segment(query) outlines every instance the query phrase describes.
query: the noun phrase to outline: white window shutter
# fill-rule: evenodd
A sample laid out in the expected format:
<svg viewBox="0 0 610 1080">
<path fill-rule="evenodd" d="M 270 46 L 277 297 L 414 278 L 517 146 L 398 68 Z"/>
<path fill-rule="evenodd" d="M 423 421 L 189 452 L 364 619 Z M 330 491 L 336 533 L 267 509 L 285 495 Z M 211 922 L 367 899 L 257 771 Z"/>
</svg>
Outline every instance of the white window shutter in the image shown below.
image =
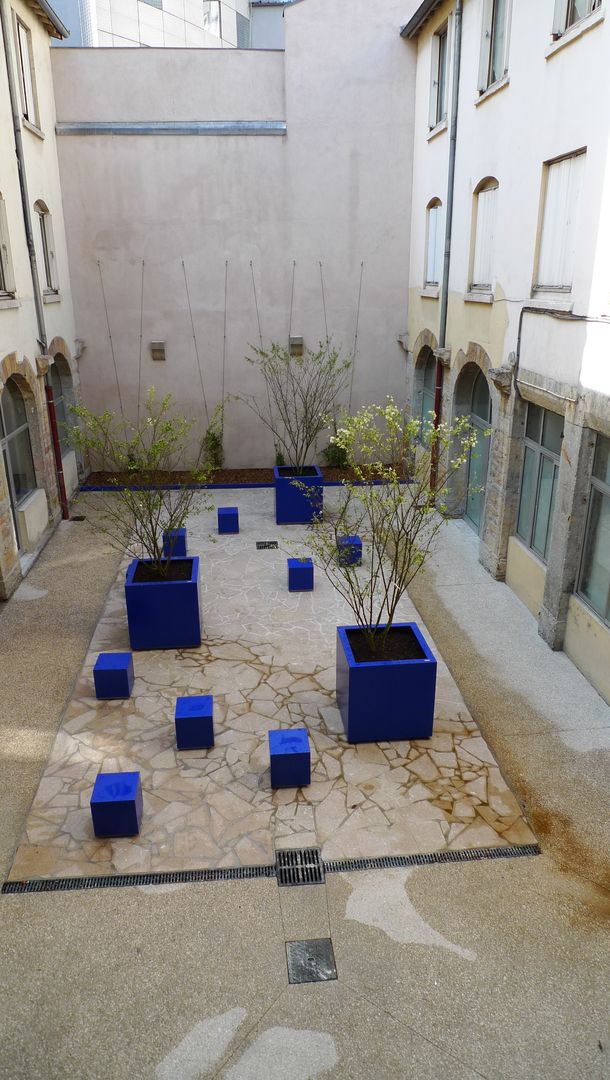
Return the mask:
<svg viewBox="0 0 610 1080">
<path fill-rule="evenodd" d="M 493 0 L 484 0 L 481 36 L 481 43 L 479 69 L 478 84 L 479 91 L 482 92 L 488 87 L 488 81 L 492 28 L 493 6 Z"/>
<path fill-rule="evenodd" d="M 585 159 L 586 154 L 579 154 L 552 164 L 548 168 L 539 258 L 538 283 L 541 287 L 570 289 L 572 283 L 573 269 L 577 235 L 577 223 Z"/>
<path fill-rule="evenodd" d="M 552 30 L 553 36 L 559 36 L 565 31 L 566 27 L 568 8 L 568 0 L 555 0 L 555 5 Z"/>
<path fill-rule="evenodd" d="M 6 292 L 10 293 L 14 293 L 16 288 L 11 253 L 5 202 L 0 197 L 0 244 L 4 281 Z"/>
<path fill-rule="evenodd" d="M 438 204 L 428 208 L 427 215 L 427 242 L 426 265 L 426 284 L 439 284 L 439 247 L 440 225 L 440 214 L 441 208 Z"/>
<path fill-rule="evenodd" d="M 429 109 L 429 115 L 428 124 L 429 128 L 435 127 L 437 122 L 437 102 L 439 89 L 438 84 L 439 41 L 438 36 L 432 34 L 431 51 L 430 86 Z"/>
<path fill-rule="evenodd" d="M 495 234 L 495 224 L 497 193 L 498 188 L 491 188 L 480 191 L 477 197 L 477 210 L 475 247 L 472 285 L 481 288 L 485 287 L 491 289 L 493 285 L 493 257 Z"/>
<path fill-rule="evenodd" d="M 28 29 L 19 21 L 17 24 L 20 59 L 23 103 L 23 115 L 32 123 L 36 122 L 30 48 Z"/>
</svg>

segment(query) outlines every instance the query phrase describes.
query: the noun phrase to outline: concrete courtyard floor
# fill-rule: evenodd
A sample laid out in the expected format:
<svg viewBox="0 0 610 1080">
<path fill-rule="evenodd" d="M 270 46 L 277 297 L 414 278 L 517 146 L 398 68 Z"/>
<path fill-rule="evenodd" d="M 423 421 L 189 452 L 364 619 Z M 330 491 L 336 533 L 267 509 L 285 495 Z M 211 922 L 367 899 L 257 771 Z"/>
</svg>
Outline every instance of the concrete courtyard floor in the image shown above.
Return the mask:
<svg viewBox="0 0 610 1080">
<path fill-rule="evenodd" d="M 472 540 L 459 523 L 444 530 L 439 554 L 412 594 L 506 780 L 532 817 L 544 855 L 504 861 L 328 875 L 325 885 L 280 890 L 275 879 L 0 897 L 0 1077 L 168 1078 L 223 1077 L 233 1080 L 304 1080 L 319 1076 L 354 1078 L 500 1077 L 605 1078 L 610 1074 L 608 1018 L 610 955 L 607 764 L 610 711 L 562 654 L 552 654 L 537 638 L 533 620 L 506 587 L 490 581 L 478 565 Z M 15 597 L 0 609 L 0 785 L 2 793 L 0 852 L 2 875 L 7 876 L 67 703 L 71 698 L 120 562 L 84 524 L 62 523 Z M 285 950 L 287 939 L 332 937 L 338 980 L 301 986 L 288 985 Z M 561 827 L 546 824 L 555 815 Z"/>
</svg>

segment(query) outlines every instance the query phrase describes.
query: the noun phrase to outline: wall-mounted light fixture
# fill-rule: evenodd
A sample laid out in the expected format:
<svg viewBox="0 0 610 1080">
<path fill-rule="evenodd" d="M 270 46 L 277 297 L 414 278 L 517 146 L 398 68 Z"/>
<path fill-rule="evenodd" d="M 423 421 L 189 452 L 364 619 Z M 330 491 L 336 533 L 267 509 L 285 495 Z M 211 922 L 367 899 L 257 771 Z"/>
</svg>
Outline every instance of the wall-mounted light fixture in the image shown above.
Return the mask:
<svg viewBox="0 0 610 1080">
<path fill-rule="evenodd" d="M 151 357 L 153 361 L 166 361 L 166 343 L 163 341 L 154 341 L 150 343 Z"/>
<path fill-rule="evenodd" d="M 289 336 L 289 352 L 291 356 L 303 356 L 304 348 L 304 341 L 303 336 Z"/>
</svg>

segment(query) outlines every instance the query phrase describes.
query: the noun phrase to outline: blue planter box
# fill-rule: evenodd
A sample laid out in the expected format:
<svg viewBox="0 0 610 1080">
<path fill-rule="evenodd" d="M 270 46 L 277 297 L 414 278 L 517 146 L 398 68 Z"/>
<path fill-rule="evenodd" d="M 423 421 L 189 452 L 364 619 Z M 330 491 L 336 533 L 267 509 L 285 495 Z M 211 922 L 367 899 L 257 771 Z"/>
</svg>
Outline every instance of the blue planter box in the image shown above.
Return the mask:
<svg viewBox="0 0 610 1080">
<path fill-rule="evenodd" d="M 310 784 L 310 751 L 308 734 L 306 729 L 283 729 L 268 731 L 271 773 L 271 788 L 290 787 L 301 787 Z"/>
<path fill-rule="evenodd" d="M 139 772 L 127 772 L 123 773 L 99 773 L 96 779 L 90 803 L 94 832 L 96 837 L 111 837 L 132 836 L 139 833 L 142 813 L 143 799 Z"/>
<path fill-rule="evenodd" d="M 180 529 L 168 530 L 163 533 L 163 556 L 176 558 L 187 557 L 187 551 L 186 528 L 178 528 Z"/>
<path fill-rule="evenodd" d="M 175 711 L 175 726 L 177 750 L 184 750 L 208 748 L 214 746 L 213 713 L 213 695 L 193 695 L 177 697 Z"/>
<path fill-rule="evenodd" d="M 356 535 L 338 537 L 338 561 L 340 565 L 349 566 L 359 566 L 362 562 L 362 541 L 360 537 Z"/>
<path fill-rule="evenodd" d="M 309 558 L 302 560 L 294 558 L 287 559 L 288 577 L 288 587 L 289 591 L 309 591 L 313 590 L 314 584 L 314 569 L 312 559 Z"/>
<path fill-rule="evenodd" d="M 277 524 L 309 524 L 323 509 L 323 481 L 320 469 L 316 466 L 310 467 L 316 471 L 311 475 L 296 476 L 290 475 L 293 470 L 285 466 L 274 466 L 275 494 L 275 511 Z M 307 486 L 307 491 L 303 490 L 293 482 Z"/>
<path fill-rule="evenodd" d="M 139 563 L 146 560 L 133 560 L 126 573 L 125 591 L 129 634 L 131 648 L 135 651 L 165 649 L 192 648 L 201 646 L 201 636 L 198 583 L 199 569 L 199 556 L 194 556 L 188 560 L 191 564 L 189 580 L 169 581 L 136 582 L 134 578 Z M 180 560 L 171 560 L 174 564 Z"/>
<path fill-rule="evenodd" d="M 409 627 L 418 643 L 424 656 L 420 659 L 356 662 L 346 632 L 358 630 L 355 626 L 337 627 L 336 678 L 337 702 L 348 741 L 355 743 L 364 742 L 397 741 L 430 738 L 433 727 L 437 661 L 415 623 L 398 623 L 395 628 Z"/>
<path fill-rule="evenodd" d="M 226 507 L 222 508 L 218 508 L 217 514 L 218 524 L 218 530 L 219 534 L 235 534 L 239 533 L 239 518 L 238 507 Z"/>
<path fill-rule="evenodd" d="M 96 698 L 101 700 L 108 699 L 129 698 L 133 687 L 134 677 L 133 657 L 131 653 L 100 653 L 93 668 L 93 674 Z"/>
</svg>

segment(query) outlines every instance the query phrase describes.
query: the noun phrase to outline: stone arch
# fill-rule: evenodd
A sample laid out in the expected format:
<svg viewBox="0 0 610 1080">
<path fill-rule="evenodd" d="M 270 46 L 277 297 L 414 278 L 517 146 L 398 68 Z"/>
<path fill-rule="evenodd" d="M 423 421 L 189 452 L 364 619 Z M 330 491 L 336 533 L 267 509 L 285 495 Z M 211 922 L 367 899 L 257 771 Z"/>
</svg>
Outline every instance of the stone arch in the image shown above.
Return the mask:
<svg viewBox="0 0 610 1080">
<path fill-rule="evenodd" d="M 33 367 L 25 356 L 22 361 L 18 361 L 16 352 L 5 357 L 0 364 L 1 393 L 9 379 L 13 379 L 18 386 L 24 400 L 28 420 L 37 486 L 47 489 L 47 471 L 45 467 L 45 452 L 48 436 L 48 423 L 46 413 L 46 402 L 43 388 L 41 396 L 40 380 L 35 376 Z"/>
</svg>

